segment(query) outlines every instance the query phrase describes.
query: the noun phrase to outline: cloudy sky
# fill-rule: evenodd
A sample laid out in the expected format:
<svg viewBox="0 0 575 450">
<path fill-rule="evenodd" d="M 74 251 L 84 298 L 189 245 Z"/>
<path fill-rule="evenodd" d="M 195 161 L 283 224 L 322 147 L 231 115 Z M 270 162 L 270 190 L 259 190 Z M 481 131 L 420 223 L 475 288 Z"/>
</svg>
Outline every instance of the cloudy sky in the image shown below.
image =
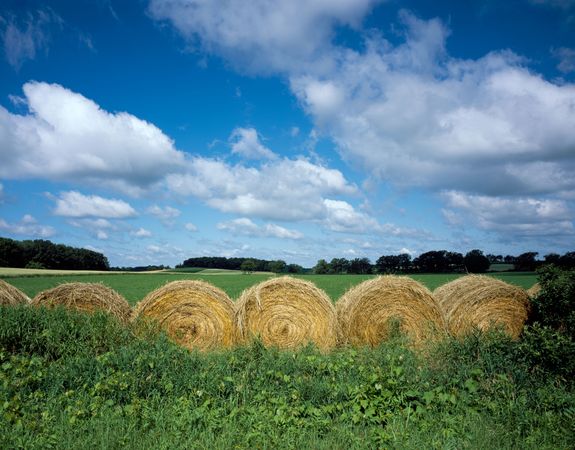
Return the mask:
<svg viewBox="0 0 575 450">
<path fill-rule="evenodd" d="M 359 257 L 446 249 L 465 253 L 474 248 L 497 254 L 567 252 L 575 247 L 575 0 L 470 0 L 466 1 L 388 0 L 3 0 L 0 6 L 0 236 L 21 239 L 46 238 L 53 241 L 102 251 L 113 265 L 175 264 L 190 256 L 251 256 L 312 266 L 320 258 Z"/>
</svg>

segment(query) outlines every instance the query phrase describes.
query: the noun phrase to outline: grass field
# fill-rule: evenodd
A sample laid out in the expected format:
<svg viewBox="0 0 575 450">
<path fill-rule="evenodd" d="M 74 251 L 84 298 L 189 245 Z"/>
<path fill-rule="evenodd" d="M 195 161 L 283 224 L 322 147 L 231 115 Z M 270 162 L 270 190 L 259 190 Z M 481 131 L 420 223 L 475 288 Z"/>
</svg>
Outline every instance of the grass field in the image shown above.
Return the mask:
<svg viewBox="0 0 575 450">
<path fill-rule="evenodd" d="M 232 299 L 236 299 L 245 288 L 274 276 L 268 273 L 243 274 L 239 272 L 234 272 L 213 270 L 199 273 L 171 273 L 167 272 L 145 273 L 88 273 L 79 275 L 76 271 L 70 274 L 56 273 L 49 273 L 47 277 L 37 273 L 32 276 L 16 276 L 0 272 L 0 277 L 32 297 L 43 290 L 53 287 L 65 282 L 101 282 L 121 293 L 132 305 L 143 298 L 146 294 L 168 282 L 183 279 L 199 279 L 207 281 L 224 290 Z M 334 302 L 347 290 L 358 283 L 373 277 L 368 275 L 300 275 L 299 278 L 311 281 L 326 292 Z M 490 275 L 524 288 L 530 288 L 537 280 L 535 273 L 507 273 L 503 272 Z M 439 286 L 460 276 L 456 274 L 417 274 L 411 276 L 432 290 Z"/>
</svg>

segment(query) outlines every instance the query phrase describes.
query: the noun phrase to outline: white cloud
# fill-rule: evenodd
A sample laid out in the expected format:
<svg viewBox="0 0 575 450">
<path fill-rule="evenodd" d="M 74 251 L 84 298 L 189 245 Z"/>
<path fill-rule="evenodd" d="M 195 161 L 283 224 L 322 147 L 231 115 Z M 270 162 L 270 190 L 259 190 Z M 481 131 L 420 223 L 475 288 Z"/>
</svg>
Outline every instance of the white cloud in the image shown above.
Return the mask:
<svg viewBox="0 0 575 450">
<path fill-rule="evenodd" d="M 151 207 L 147 208 L 146 212 L 154 216 L 166 224 L 173 225 L 176 218 L 181 215 L 181 211 L 175 208 L 169 206 L 163 207 L 163 208 L 157 205 L 152 205 Z"/>
<path fill-rule="evenodd" d="M 575 154 L 572 150 L 575 145 L 575 84 L 556 85 L 522 67 L 520 58 L 509 52 L 491 53 L 477 60 L 460 60 L 447 55 L 445 44 L 449 32 L 439 20 L 422 21 L 405 12 L 401 16 L 406 31 L 404 43 L 396 46 L 379 38 L 367 38 L 366 50 L 360 53 L 350 50 L 340 52 L 338 67 L 330 75 L 291 76 L 291 88 L 321 130 L 334 138 L 344 158 L 354 164 L 360 164 L 377 178 L 402 186 L 421 186 L 439 189 L 456 189 L 488 194 L 535 194 L 575 189 Z M 532 177 L 541 168 L 554 177 Z"/>
<path fill-rule="evenodd" d="M 185 225 L 185 229 L 190 232 L 197 232 L 198 230 L 197 226 L 195 224 L 191 223 L 186 223 Z"/>
<path fill-rule="evenodd" d="M 151 237 L 152 235 L 151 231 L 148 230 L 141 227 L 136 230 L 135 230 L 130 233 L 131 235 L 136 237 L 141 238 Z"/>
<path fill-rule="evenodd" d="M 570 235 L 575 234 L 575 228 L 573 224 L 574 215 L 565 201 L 550 199 L 538 199 L 526 197 L 518 198 L 510 198 L 492 197 L 477 195 L 470 195 L 462 192 L 450 191 L 443 194 L 447 204 L 452 210 L 448 210 L 448 215 L 460 213 L 459 218 L 463 221 L 463 217 L 481 229 L 502 234 L 512 234 L 518 236 L 527 236 Z"/>
<path fill-rule="evenodd" d="M 55 233 L 54 227 L 49 226 L 39 225 L 33 216 L 26 213 L 18 223 L 11 223 L 7 222 L 3 219 L 0 219 L 0 230 L 11 234 L 22 235 L 26 237 L 45 238 L 52 237 Z"/>
<path fill-rule="evenodd" d="M 0 16 L 0 27 L 5 21 L 5 27 L 2 34 L 2 39 L 6 60 L 14 69 L 19 70 L 25 61 L 35 59 L 38 52 L 47 50 L 50 39 L 50 31 L 51 25 L 55 24 L 61 26 L 64 21 L 50 9 L 37 10 L 34 14 L 28 14 L 25 20 L 21 20 L 19 24 L 15 17 L 2 20 L 2 16 Z"/>
<path fill-rule="evenodd" d="M 94 102 L 59 85 L 36 82 L 28 82 L 23 88 L 29 110 L 27 115 L 13 114 L 0 106 L 0 178 L 33 178 L 94 184 L 136 195 L 151 187 L 162 179 L 166 171 L 176 170 L 184 163 L 184 155 L 175 149 L 173 141 L 154 125 L 125 112 L 111 113 L 104 111 Z"/>
<path fill-rule="evenodd" d="M 102 230 L 97 230 L 96 235 L 97 239 L 102 240 L 107 240 L 109 237 L 108 233 Z"/>
<path fill-rule="evenodd" d="M 575 72 L 575 49 L 564 47 L 560 47 L 552 51 L 552 55 L 559 60 L 557 67 L 558 70 L 563 73 L 566 74 L 573 72 Z"/>
<path fill-rule="evenodd" d="M 96 219 L 84 218 L 85 219 L 70 220 L 69 223 L 74 226 L 78 227 L 96 229 L 115 229 L 115 227 L 109 220 L 101 218 Z"/>
<path fill-rule="evenodd" d="M 376 232 L 381 228 L 376 220 L 366 214 L 356 211 L 352 205 L 344 201 L 336 200 L 326 199 L 323 201 L 326 211 L 326 215 L 322 222 L 325 227 L 333 231 L 340 232 L 350 232 L 355 233 Z"/>
<path fill-rule="evenodd" d="M 381 0 L 253 0 L 248 2 L 241 0 L 231 0 L 223 2 L 216 2 L 208 0 L 150 0 L 149 11 L 154 19 L 169 21 L 191 44 L 204 50 L 224 57 L 233 63 L 241 70 L 269 73 L 279 71 L 294 71 L 306 66 L 320 66 L 329 65 L 330 61 L 325 59 L 324 47 L 330 45 L 334 27 L 340 25 L 357 27 L 370 8 Z"/>
<path fill-rule="evenodd" d="M 136 211 L 125 201 L 117 199 L 109 199 L 94 195 L 84 195 L 77 191 L 61 192 L 59 199 L 55 197 L 56 207 L 54 210 L 54 215 L 79 218 L 86 217 L 115 218 L 115 219 L 132 217 L 136 215 Z"/>
<path fill-rule="evenodd" d="M 217 224 L 217 229 L 227 231 L 233 234 L 245 235 L 255 237 L 273 237 L 283 239 L 293 239 L 295 240 L 303 238 L 303 234 L 296 230 L 290 230 L 275 224 L 270 223 L 260 226 L 247 218 L 239 218 L 230 221 Z"/>
<path fill-rule="evenodd" d="M 252 159 L 275 159 L 277 156 L 260 142 L 257 131 L 253 128 L 235 128 L 232 133 L 229 140 L 232 149 L 232 153 L 237 154 L 245 158 Z"/>
<path fill-rule="evenodd" d="M 241 164 L 231 165 L 219 160 L 197 157 L 189 161 L 186 174 L 172 174 L 167 177 L 167 186 L 173 191 L 181 195 L 192 195 L 206 202 L 209 206 L 224 212 L 275 220 L 295 220 L 316 219 L 325 215 L 324 196 L 357 194 L 357 187 L 348 183 L 340 171 L 312 163 L 305 159 L 284 159 L 267 162 L 258 167 L 249 167 Z"/>
</svg>

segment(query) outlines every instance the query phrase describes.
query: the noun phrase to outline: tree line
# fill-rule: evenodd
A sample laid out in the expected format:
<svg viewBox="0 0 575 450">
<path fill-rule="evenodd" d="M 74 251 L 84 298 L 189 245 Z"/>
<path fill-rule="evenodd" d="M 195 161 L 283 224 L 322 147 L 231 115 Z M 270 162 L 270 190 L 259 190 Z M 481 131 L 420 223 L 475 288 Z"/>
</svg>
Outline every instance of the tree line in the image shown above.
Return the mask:
<svg viewBox="0 0 575 450">
<path fill-rule="evenodd" d="M 384 255 L 378 258 L 374 264 L 367 258 L 357 258 L 349 260 L 345 258 L 334 258 L 329 262 L 324 259 L 318 260 L 312 271 L 317 274 L 345 274 L 428 273 L 483 273 L 488 271 L 492 264 L 508 264 L 513 267 L 509 270 L 520 271 L 533 271 L 544 265 L 551 264 L 568 269 L 575 268 L 575 252 L 568 252 L 563 255 L 552 253 L 544 256 L 543 260 L 537 260 L 538 252 L 526 252 L 517 256 L 505 255 L 507 256 L 489 254 L 485 255 L 480 249 L 474 249 L 465 254 L 443 250 L 426 252 L 413 259 L 410 254 Z"/>
<path fill-rule="evenodd" d="M 6 238 L 0 238 L 0 267 L 30 268 L 47 269 L 72 270 L 109 270 L 109 263 L 107 258 L 101 253 L 86 249 L 73 247 L 60 244 L 55 244 L 48 240 L 29 240 L 19 241 Z"/>
<path fill-rule="evenodd" d="M 278 273 L 302 273 L 306 271 L 302 266 L 295 264 L 288 264 L 282 260 L 266 260 L 254 258 L 234 257 L 229 258 L 225 257 L 197 257 L 186 259 L 181 265 L 177 265 L 176 268 L 196 267 L 207 268 L 225 269 L 230 270 L 241 270 L 245 272 L 264 271 Z"/>
</svg>

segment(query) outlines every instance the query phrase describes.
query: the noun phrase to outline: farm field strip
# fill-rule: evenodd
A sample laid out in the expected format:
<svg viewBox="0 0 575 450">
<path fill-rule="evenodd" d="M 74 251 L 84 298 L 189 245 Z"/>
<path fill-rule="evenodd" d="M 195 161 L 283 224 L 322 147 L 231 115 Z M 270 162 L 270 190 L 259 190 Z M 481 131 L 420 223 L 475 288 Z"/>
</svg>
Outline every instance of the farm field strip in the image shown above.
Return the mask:
<svg viewBox="0 0 575 450">
<path fill-rule="evenodd" d="M 217 273 L 210 274 L 170 273 L 166 272 L 146 273 L 115 273 L 79 274 L 75 273 L 58 275 L 24 277 L 5 277 L 0 272 L 0 278 L 18 288 L 31 297 L 42 291 L 66 282 L 101 282 L 114 289 L 124 296 L 132 306 L 150 292 L 160 287 L 168 282 L 185 279 L 197 279 L 209 282 L 225 291 L 233 299 L 237 299 L 243 290 L 251 286 L 274 276 L 273 274 L 242 274 L 238 273 L 221 276 Z M 298 277 L 312 282 L 325 291 L 334 302 L 348 289 L 365 280 L 374 277 L 373 275 L 298 275 Z M 532 286 L 537 280 L 536 273 L 495 273 L 490 275 L 509 283 L 514 284 L 526 289 Z M 415 274 L 410 276 L 432 290 L 445 283 L 458 278 L 461 274 Z"/>
</svg>

